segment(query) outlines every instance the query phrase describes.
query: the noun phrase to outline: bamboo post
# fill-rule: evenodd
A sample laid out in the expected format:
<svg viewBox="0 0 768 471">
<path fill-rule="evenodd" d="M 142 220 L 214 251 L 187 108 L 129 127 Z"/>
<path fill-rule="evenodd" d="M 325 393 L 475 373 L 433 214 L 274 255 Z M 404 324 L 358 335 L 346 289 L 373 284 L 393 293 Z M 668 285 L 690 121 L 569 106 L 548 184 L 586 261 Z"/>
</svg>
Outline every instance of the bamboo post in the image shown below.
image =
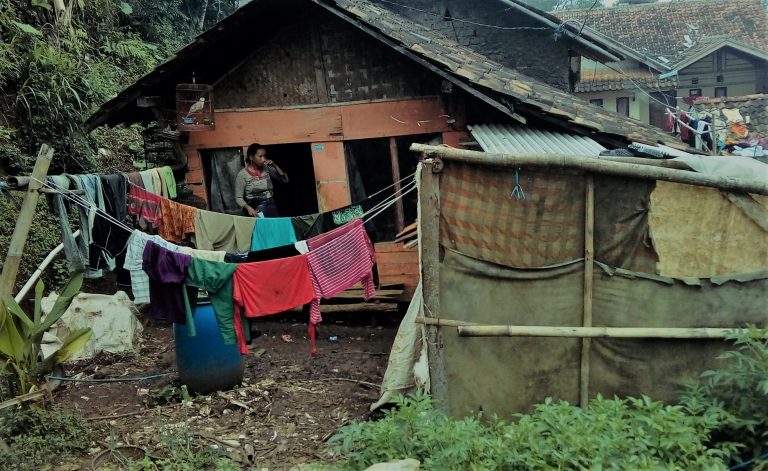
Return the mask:
<svg viewBox="0 0 768 471">
<path fill-rule="evenodd" d="M 466 337 L 570 337 L 593 338 L 643 338 L 666 339 L 722 339 L 727 337 L 733 332 L 734 328 L 653 328 L 633 327 L 629 328 L 621 327 L 572 327 L 550 326 L 519 326 L 497 325 L 459 325 L 457 328 L 459 336 Z"/>
<path fill-rule="evenodd" d="M 520 155 L 496 154 L 413 143 L 409 149 L 415 152 L 422 152 L 428 157 L 438 157 L 459 162 L 505 168 L 512 168 L 524 166 L 533 167 L 572 168 L 595 173 L 665 181 L 759 194 L 768 196 L 768 180 L 713 176 L 691 171 L 637 164 L 616 162 L 597 158 L 593 156 L 582 156 L 543 154 L 539 155 Z"/>
<path fill-rule="evenodd" d="M 424 309 L 424 316 L 433 319 L 439 319 L 440 307 L 439 292 L 440 288 L 439 269 L 439 230 L 440 210 L 439 177 L 438 173 L 442 168 L 442 162 L 438 159 L 424 159 L 421 167 L 419 192 L 419 237 L 421 241 L 420 254 L 421 274 Z M 441 349 L 442 342 L 440 330 L 437 325 L 432 325 L 427 328 L 427 337 L 431 393 L 438 408 L 447 413 L 448 407 L 448 384 L 446 378 Z"/>
<path fill-rule="evenodd" d="M 28 186 L 27 193 L 22 204 L 12 237 L 9 246 L 8 252 L 3 265 L 2 274 L 0 274 L 0 295 L 12 295 L 24 248 L 40 194 L 39 190 L 43 185 L 55 150 L 44 143 L 40 150 Z"/>
<path fill-rule="evenodd" d="M 584 258 L 585 262 L 584 269 L 583 292 L 583 327 L 592 327 L 594 254 L 594 175 L 587 173 L 586 178 L 584 244 Z M 589 399 L 589 385 L 590 363 L 591 339 L 584 337 L 582 341 L 582 346 L 580 366 L 580 407 L 586 407 Z"/>
<path fill-rule="evenodd" d="M 399 195 L 401 190 L 399 160 L 396 138 L 390 137 L 389 139 L 392 173 L 394 184 L 394 194 Z M 396 225 L 397 233 L 403 232 L 404 227 L 404 207 L 402 197 L 395 202 Z"/>
</svg>

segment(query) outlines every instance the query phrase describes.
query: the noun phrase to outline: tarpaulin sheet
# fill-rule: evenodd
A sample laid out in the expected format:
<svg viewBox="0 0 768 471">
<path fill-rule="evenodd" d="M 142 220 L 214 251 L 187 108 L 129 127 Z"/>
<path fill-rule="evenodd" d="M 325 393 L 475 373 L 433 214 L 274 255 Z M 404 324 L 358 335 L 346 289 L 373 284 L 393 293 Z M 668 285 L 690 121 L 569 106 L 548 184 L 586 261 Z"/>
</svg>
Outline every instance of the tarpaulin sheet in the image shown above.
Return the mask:
<svg viewBox="0 0 768 471">
<path fill-rule="evenodd" d="M 455 327 L 440 327 L 443 338 L 442 359 L 447 377 L 448 410 L 456 416 L 479 410 L 504 416 L 531 410 L 533 405 L 551 397 L 577 403 L 580 371 L 581 340 L 576 338 L 510 337 L 458 337 Z M 764 326 L 768 317 L 765 301 L 768 290 L 768 272 L 728 279 L 684 281 L 623 270 L 615 270 L 596 263 L 594 274 L 593 325 L 623 327 L 737 327 L 749 322 Z M 440 318 L 495 325 L 582 326 L 584 261 L 541 269 L 514 269 L 474 259 L 447 249 L 440 267 Z M 655 399 L 674 401 L 683 381 L 717 365 L 715 356 L 730 347 L 725 341 L 713 340 L 594 339 L 590 358 L 590 397 L 601 392 L 605 397 L 647 394 Z"/>
<path fill-rule="evenodd" d="M 523 168 L 516 174 L 515 170 L 474 166 L 447 161 L 440 182 L 441 213 L 440 240 L 442 245 L 479 259 L 507 266 L 525 268 L 546 266 L 573 260 L 583 256 L 584 234 L 584 176 L 574 173 L 557 173 Z M 516 179 L 522 192 L 513 196 Z"/>
<path fill-rule="evenodd" d="M 740 208 L 732 203 L 719 190 L 659 181 L 651 195 L 651 206 L 649 224 L 654 247 L 659 255 L 659 274 L 676 277 L 707 277 L 768 269 L 768 234 Z M 755 195 L 754 200 L 768 210 L 768 197 Z"/>
</svg>

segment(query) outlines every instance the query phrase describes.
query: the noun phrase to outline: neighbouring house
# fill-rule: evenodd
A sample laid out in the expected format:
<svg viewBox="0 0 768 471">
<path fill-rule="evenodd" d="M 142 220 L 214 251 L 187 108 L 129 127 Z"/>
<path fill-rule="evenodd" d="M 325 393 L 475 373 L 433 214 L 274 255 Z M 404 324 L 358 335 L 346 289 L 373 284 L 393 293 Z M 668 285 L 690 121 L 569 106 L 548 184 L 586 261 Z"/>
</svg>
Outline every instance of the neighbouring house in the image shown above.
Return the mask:
<svg viewBox="0 0 768 471">
<path fill-rule="evenodd" d="M 664 125 L 666 108 L 681 105 L 680 99 L 686 97 L 734 97 L 768 92 L 768 14 L 760 0 L 687 0 L 671 2 L 619 5 L 609 8 L 562 11 L 554 13 L 565 22 L 575 26 L 585 25 L 583 30 L 599 40 L 610 43 L 625 59 L 619 62 L 608 63 L 582 58 L 580 79 L 574 87 L 574 94 L 596 105 L 659 127 Z"/>
<path fill-rule="evenodd" d="M 267 146 L 268 155 L 290 174 L 291 181 L 275 189 L 281 215 L 292 216 L 333 210 L 367 198 L 415 172 L 418 157 L 407 150 L 411 142 L 446 144 L 457 148 L 472 141 L 468 125 L 504 124 L 523 128 L 521 145 L 533 144 L 531 152 L 547 152 L 552 133 L 561 149 L 568 149 L 570 135 L 609 148 L 626 146 L 634 139 L 686 148 L 656 128 L 596 107 L 564 91 L 502 65 L 440 33 L 366 0 L 252 0 L 104 105 L 85 123 L 89 131 L 101 125 L 158 121 L 161 129 L 160 137 L 175 134 L 174 153 L 183 164 L 178 176 L 211 211 L 236 211 L 232 182 L 242 163 L 244 148 L 255 141 Z M 407 297 L 419 280 L 417 251 L 395 242 L 397 233 L 416 219 L 416 195 L 412 192 L 375 220 L 376 253 L 381 284 L 404 284 Z M 180 91 L 198 90 L 204 96 L 205 118 L 191 122 L 189 102 L 180 101 Z M 515 137 L 504 131 L 495 137 L 511 140 Z M 568 68 L 568 54 L 561 54 L 562 67 Z M 554 43 L 554 24 L 546 38 Z"/>
</svg>

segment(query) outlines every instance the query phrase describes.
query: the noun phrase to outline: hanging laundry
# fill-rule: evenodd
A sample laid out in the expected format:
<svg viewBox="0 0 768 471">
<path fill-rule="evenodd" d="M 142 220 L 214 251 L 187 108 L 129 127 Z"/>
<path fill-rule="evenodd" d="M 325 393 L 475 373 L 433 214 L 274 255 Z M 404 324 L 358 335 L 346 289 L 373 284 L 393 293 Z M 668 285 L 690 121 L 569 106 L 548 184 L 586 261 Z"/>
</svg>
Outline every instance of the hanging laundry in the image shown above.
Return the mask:
<svg viewBox="0 0 768 471">
<path fill-rule="evenodd" d="M 316 245 L 309 241 L 310 251 L 307 255 L 311 279 L 316 295 L 311 304 L 310 310 L 309 333 L 312 346 L 312 355 L 316 355 L 315 336 L 315 325 L 322 321 L 320 310 L 320 298 L 330 298 L 358 283 L 362 283 L 364 290 L 364 297 L 366 301 L 376 295 L 372 271 L 375 261 L 374 249 L 362 224 L 358 218 L 347 226 L 345 231 L 334 231 L 338 236 L 320 245 Z"/>
<path fill-rule="evenodd" d="M 301 254 L 296 249 L 295 244 L 287 244 L 289 245 L 284 245 L 267 249 L 247 252 L 246 262 L 257 262 L 293 257 Z"/>
<path fill-rule="evenodd" d="M 254 225 L 251 242 L 251 251 L 255 251 L 268 249 L 294 243 L 297 241 L 296 235 L 290 218 L 257 218 Z"/>
<path fill-rule="evenodd" d="M 112 271 L 115 267 L 114 258 L 125 248 L 130 232 L 116 225 L 105 217 L 97 215 L 94 223 L 92 244 L 101 249 L 105 260 Z M 102 189 L 106 213 L 119 222 L 124 222 L 127 216 L 127 180 L 123 174 L 101 175 Z M 96 264 L 102 264 L 98 260 Z"/>
<path fill-rule="evenodd" d="M 309 252 L 309 250 L 308 245 L 306 240 L 302 240 L 298 241 L 294 244 L 297 251 L 301 254 L 305 254 Z"/>
<path fill-rule="evenodd" d="M 309 250 L 313 250 L 324 244 L 349 232 L 358 227 L 362 226 L 363 224 L 361 219 L 356 219 L 351 222 L 332 230 L 306 240 Z"/>
<path fill-rule="evenodd" d="M 725 117 L 728 124 L 735 123 L 743 123 L 744 119 L 740 113 L 739 109 L 732 109 L 724 108 L 720 110 L 723 116 Z"/>
<path fill-rule="evenodd" d="M 195 233 L 195 222 L 197 214 L 197 208 L 191 206 L 179 204 L 167 198 L 161 198 L 160 201 L 161 212 L 163 217 L 162 222 L 158 229 L 158 234 L 165 239 L 176 243 L 180 243 L 189 235 Z"/>
<path fill-rule="evenodd" d="M 690 130 L 689 128 L 691 120 L 689 116 L 685 112 L 681 112 L 679 120 L 681 124 L 680 125 L 680 137 L 681 141 L 688 143 L 689 138 L 690 134 Z"/>
<path fill-rule="evenodd" d="M 226 257 L 227 253 L 223 251 L 212 251 L 196 249 L 190 247 L 180 246 L 178 250 L 180 252 L 191 256 L 194 258 L 211 261 L 222 262 L 226 261 Z"/>
<path fill-rule="evenodd" d="M 149 288 L 151 301 L 150 312 L 155 319 L 168 320 L 178 324 L 186 324 L 188 336 L 196 336 L 195 325 L 184 284 L 187 270 L 192 260 L 191 256 L 167 249 L 150 240 L 145 247 L 142 266 L 149 279 Z"/>
<path fill-rule="evenodd" d="M 134 172 L 126 175 L 129 184 L 128 201 L 127 209 L 129 214 L 137 218 L 136 225 L 143 230 L 147 231 L 156 229 L 162 222 L 162 215 L 160 207 L 160 197 L 146 190 L 144 186 L 144 182 L 141 173 Z"/>
<path fill-rule="evenodd" d="M 262 262 L 238 264 L 233 276 L 234 288 L 233 296 L 236 310 L 234 318 L 235 327 L 241 354 L 248 354 L 241 317 L 241 313 L 250 318 L 258 317 L 281 312 L 309 303 L 316 297 L 310 278 L 307 260 L 308 254 L 294 257 Z"/>
<path fill-rule="evenodd" d="M 145 190 L 151 193 L 155 194 L 159 194 L 159 188 L 155 188 L 153 173 L 149 170 L 146 170 L 139 172 L 143 185 L 142 185 Z"/>
<path fill-rule="evenodd" d="M 315 214 L 291 217 L 291 220 L 297 240 L 304 240 L 332 229 L 334 226 L 326 228 L 324 223 L 325 219 L 320 212 Z"/>
<path fill-rule="evenodd" d="M 157 235 L 150 235 L 138 230 L 134 230 L 128 240 L 123 268 L 130 272 L 132 290 L 135 304 L 146 304 L 150 302 L 149 280 L 148 276 L 143 269 L 143 256 L 146 245 L 150 240 L 159 245 L 170 250 L 179 250 L 177 245 L 166 241 Z"/>
<path fill-rule="evenodd" d="M 61 234 L 68 266 L 68 273 L 82 272 L 85 268 L 85 263 L 70 225 L 68 212 L 64 200 L 64 196 L 60 193 L 48 194 L 48 201 L 52 211 L 56 215 Z M 70 184 L 70 180 L 64 175 L 47 177 L 48 184 L 62 191 L 68 191 Z"/>
<path fill-rule="evenodd" d="M 248 263 L 248 252 L 238 252 L 236 253 L 226 253 L 224 261 L 230 263 Z"/>
<path fill-rule="evenodd" d="M 233 275 L 236 268 L 236 264 L 211 261 L 193 257 L 187 270 L 185 283 L 190 307 L 186 317 L 190 318 L 197 305 L 197 289 L 203 289 L 208 293 L 222 338 L 225 344 L 234 344 L 237 339 L 234 326 L 234 317 L 235 313 L 233 297 Z"/>
<path fill-rule="evenodd" d="M 152 169 L 148 170 L 152 180 L 153 189 L 155 194 L 161 195 L 162 197 L 167 198 L 168 196 L 167 187 L 166 189 L 164 185 L 159 172 L 157 168 Z"/>
<path fill-rule="evenodd" d="M 203 210 L 198 210 L 195 222 L 195 230 L 194 241 L 196 248 L 204 250 L 222 250 L 228 252 L 244 252 L 250 250 L 252 236 L 256 218 L 230 215 Z"/>
<path fill-rule="evenodd" d="M 176 181 L 174 176 L 173 171 L 170 166 L 165 166 L 157 168 L 163 187 L 168 198 L 175 199 L 177 196 L 176 185 Z"/>
<path fill-rule="evenodd" d="M 101 210 L 105 209 L 100 178 L 96 175 L 88 174 L 82 175 L 67 175 L 77 189 L 81 190 L 85 193 L 80 197 L 88 203 L 88 208 L 80 207 L 80 224 L 81 232 L 78 245 L 83 256 L 87 263 L 83 276 L 86 278 L 98 278 L 102 276 L 102 271 L 98 267 L 99 254 L 100 249 L 91 246 L 93 235 L 93 227 L 97 213 L 97 209 Z M 90 250 L 94 250 L 93 255 Z"/>
</svg>

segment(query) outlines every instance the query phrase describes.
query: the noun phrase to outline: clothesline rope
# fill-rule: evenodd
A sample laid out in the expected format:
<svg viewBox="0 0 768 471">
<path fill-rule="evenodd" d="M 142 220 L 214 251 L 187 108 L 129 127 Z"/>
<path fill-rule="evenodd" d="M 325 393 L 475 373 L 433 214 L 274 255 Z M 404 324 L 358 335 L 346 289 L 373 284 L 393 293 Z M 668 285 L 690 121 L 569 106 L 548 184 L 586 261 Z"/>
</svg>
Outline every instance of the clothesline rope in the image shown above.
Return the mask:
<svg viewBox="0 0 768 471">
<path fill-rule="evenodd" d="M 364 217 L 376 211 L 385 205 L 389 207 L 391 202 L 392 202 L 399 198 L 398 194 L 403 194 L 402 192 L 416 184 L 415 179 L 408 183 L 380 202 L 372 207 L 367 211 L 363 213 L 363 217 Z"/>
<path fill-rule="evenodd" d="M 414 181 L 414 185 L 411 188 L 404 192 L 401 192 L 401 194 L 395 198 L 385 207 L 380 210 L 379 211 L 363 221 L 365 224 L 389 208 L 393 204 L 398 200 L 402 198 L 407 194 L 417 188 Z"/>
</svg>

